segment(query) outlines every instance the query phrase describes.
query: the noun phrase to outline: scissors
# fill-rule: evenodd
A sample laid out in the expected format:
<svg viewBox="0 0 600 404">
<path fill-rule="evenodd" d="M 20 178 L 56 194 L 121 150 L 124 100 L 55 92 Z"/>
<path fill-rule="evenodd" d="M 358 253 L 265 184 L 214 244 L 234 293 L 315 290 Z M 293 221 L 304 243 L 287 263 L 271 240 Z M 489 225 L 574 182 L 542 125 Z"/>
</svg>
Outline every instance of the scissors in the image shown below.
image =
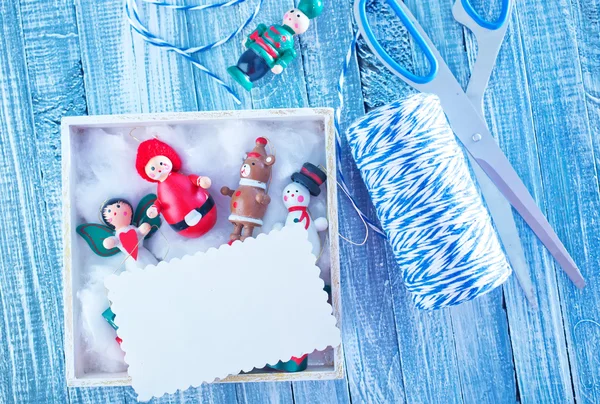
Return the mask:
<svg viewBox="0 0 600 404">
<path fill-rule="evenodd" d="M 466 92 L 460 85 L 430 39 L 405 4 L 396 0 L 386 0 L 423 52 L 430 66 L 429 72 L 423 76 L 415 75 L 396 62 L 378 42 L 368 23 L 366 9 L 366 0 L 355 0 L 354 11 L 359 31 L 375 55 L 397 76 L 417 90 L 437 95 L 453 130 L 476 163 L 472 165 L 514 271 L 529 301 L 536 306 L 531 280 L 510 205 L 519 213 L 578 289 L 585 287 L 585 281 L 577 266 L 550 225 L 488 129 L 483 110 L 483 97 L 508 26 L 508 22 L 515 0 L 503 0 L 499 18 L 491 23 L 482 19 L 468 0 L 456 0 L 452 10 L 456 20 L 473 32 L 478 43 L 478 54 Z"/>
</svg>

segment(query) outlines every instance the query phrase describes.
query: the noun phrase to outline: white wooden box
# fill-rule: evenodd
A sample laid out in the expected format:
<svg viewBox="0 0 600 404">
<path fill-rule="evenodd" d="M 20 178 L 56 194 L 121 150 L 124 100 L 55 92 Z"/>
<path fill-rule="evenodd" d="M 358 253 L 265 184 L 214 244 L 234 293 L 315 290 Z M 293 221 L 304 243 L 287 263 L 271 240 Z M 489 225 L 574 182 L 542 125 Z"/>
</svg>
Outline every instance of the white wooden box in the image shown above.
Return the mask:
<svg viewBox="0 0 600 404">
<path fill-rule="evenodd" d="M 67 117 L 62 120 L 62 175 L 63 185 L 64 303 L 66 374 L 68 386 L 126 386 L 132 383 L 126 372 L 111 373 L 84 370 L 84 343 L 81 337 L 80 303 L 76 296 L 82 285 L 83 268 L 78 257 L 84 252 L 78 251 L 76 228 L 81 222 L 75 208 L 75 199 L 77 183 L 77 161 L 75 153 L 79 152 L 75 145 L 91 130 L 96 128 L 108 130 L 126 129 L 181 125 L 218 125 L 236 122 L 263 123 L 275 128 L 279 125 L 304 127 L 314 124 L 322 138 L 325 167 L 327 172 L 326 210 L 329 222 L 329 233 L 325 239 L 328 250 L 330 270 L 324 281 L 331 286 L 331 301 L 334 314 L 341 329 L 340 276 L 338 238 L 337 190 L 333 109 L 321 108 L 317 109 L 286 109 L 153 114 L 103 116 Z M 250 373 L 230 376 L 219 382 L 291 381 L 337 379 L 344 377 L 343 349 L 342 345 L 323 354 L 310 354 L 309 367 L 305 371 L 294 373 L 255 370 Z M 269 140 L 276 143 L 285 139 L 286 134 L 284 130 L 281 135 L 273 135 Z M 197 136 L 199 142 L 210 141 L 210 134 L 202 134 Z M 227 219 L 228 212 L 219 211 L 218 221 Z M 274 202 L 279 202 L 277 195 L 271 195 Z M 144 181 L 139 178 L 133 180 Z"/>
</svg>

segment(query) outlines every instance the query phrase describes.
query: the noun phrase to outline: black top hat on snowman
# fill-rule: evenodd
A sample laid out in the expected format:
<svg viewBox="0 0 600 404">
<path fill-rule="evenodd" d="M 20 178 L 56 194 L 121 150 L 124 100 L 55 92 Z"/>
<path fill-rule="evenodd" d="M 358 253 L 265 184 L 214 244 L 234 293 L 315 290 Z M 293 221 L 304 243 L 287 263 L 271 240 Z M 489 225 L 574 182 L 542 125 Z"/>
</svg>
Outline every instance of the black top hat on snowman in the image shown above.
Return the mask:
<svg viewBox="0 0 600 404">
<path fill-rule="evenodd" d="M 307 162 L 302 167 L 300 171 L 295 173 L 291 176 L 292 181 L 300 184 L 307 188 L 312 196 L 317 196 L 321 193 L 320 186 L 327 180 L 327 175 L 323 170 L 316 166 L 312 164 Z"/>
</svg>

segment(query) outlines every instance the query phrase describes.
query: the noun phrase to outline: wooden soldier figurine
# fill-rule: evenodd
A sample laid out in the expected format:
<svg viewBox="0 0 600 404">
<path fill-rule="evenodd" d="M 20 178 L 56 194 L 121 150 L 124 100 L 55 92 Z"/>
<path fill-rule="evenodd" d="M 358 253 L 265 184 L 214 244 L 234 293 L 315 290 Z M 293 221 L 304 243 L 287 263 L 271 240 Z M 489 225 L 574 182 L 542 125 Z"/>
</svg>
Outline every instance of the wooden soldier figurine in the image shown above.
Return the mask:
<svg viewBox="0 0 600 404">
<path fill-rule="evenodd" d="M 294 35 L 304 34 L 310 25 L 310 20 L 321 14 L 323 8 L 322 0 L 300 0 L 298 8 L 292 9 L 285 13 L 282 24 L 275 24 L 268 27 L 264 24 L 260 24 L 249 36 L 244 45 L 247 49 L 240 57 L 236 66 L 231 66 L 227 70 L 236 82 L 249 91 L 253 88 L 253 83 L 267 74 L 270 69 L 275 74 L 280 74 L 296 57 L 296 52 L 294 48 Z"/>
</svg>

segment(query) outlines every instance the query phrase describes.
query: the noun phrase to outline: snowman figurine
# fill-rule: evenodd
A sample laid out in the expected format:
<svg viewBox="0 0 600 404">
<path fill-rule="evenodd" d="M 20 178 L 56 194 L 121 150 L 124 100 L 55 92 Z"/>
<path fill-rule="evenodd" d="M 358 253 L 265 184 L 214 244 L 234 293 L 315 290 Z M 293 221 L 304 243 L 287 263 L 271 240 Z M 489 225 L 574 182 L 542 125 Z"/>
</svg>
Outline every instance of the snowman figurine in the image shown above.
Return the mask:
<svg viewBox="0 0 600 404">
<path fill-rule="evenodd" d="M 285 226 L 296 225 L 301 224 L 308 232 L 308 239 L 311 243 L 313 247 L 312 252 L 318 258 L 321 251 L 321 241 L 318 232 L 325 231 L 328 227 L 328 220 L 324 217 L 313 219 L 308 210 L 311 196 L 318 196 L 321 191 L 320 187 L 326 180 L 327 176 L 320 168 L 310 163 L 305 163 L 300 171 L 293 174 L 291 178 L 293 182 L 288 185 L 284 188 L 282 196 L 285 207 L 288 209 L 288 213 Z"/>
<path fill-rule="evenodd" d="M 321 192 L 320 187 L 326 180 L 327 176 L 321 169 L 310 163 L 305 163 L 300 171 L 291 175 L 292 182 L 284 188 L 282 198 L 285 206 L 289 212 L 284 226 L 303 226 L 308 231 L 308 239 L 312 245 L 312 252 L 316 260 L 319 256 L 321 251 L 321 241 L 318 232 L 328 229 L 328 220 L 324 217 L 320 217 L 313 220 L 308 210 L 308 206 L 310 202 L 311 196 L 318 196 Z M 306 369 L 308 362 L 308 355 L 306 354 L 300 357 L 293 357 L 287 361 L 280 361 L 273 365 L 268 365 L 269 368 L 287 372 L 298 372 Z M 283 225 L 280 223 L 273 226 L 274 229 L 281 229 Z"/>
</svg>

